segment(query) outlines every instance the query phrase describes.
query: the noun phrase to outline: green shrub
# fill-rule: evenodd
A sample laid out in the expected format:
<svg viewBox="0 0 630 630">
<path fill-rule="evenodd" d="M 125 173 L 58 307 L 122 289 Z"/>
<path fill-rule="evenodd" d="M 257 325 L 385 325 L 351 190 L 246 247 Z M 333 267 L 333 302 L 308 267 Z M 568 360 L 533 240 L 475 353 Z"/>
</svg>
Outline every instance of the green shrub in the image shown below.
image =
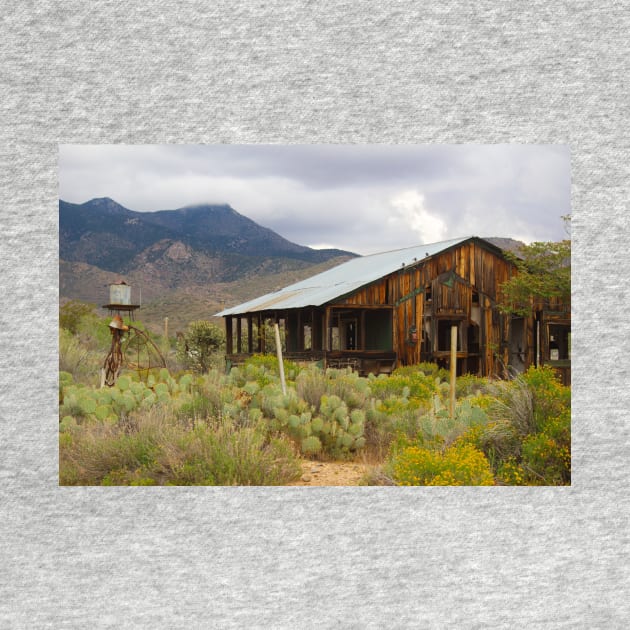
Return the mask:
<svg viewBox="0 0 630 630">
<path fill-rule="evenodd" d="M 87 316 L 96 316 L 96 305 L 86 303 L 76 300 L 71 300 L 59 308 L 59 323 L 60 327 L 75 335 L 78 331 L 79 325 L 82 319 Z"/>
<path fill-rule="evenodd" d="M 487 379 L 469 374 L 465 374 L 456 378 L 456 397 L 461 398 L 470 396 L 474 396 L 482 394 L 486 391 Z"/>
<path fill-rule="evenodd" d="M 311 367 L 301 371 L 296 380 L 296 391 L 299 397 L 305 401 L 317 411 L 319 411 L 319 407 L 322 396 L 328 393 L 328 380 L 326 374 L 321 370 L 315 367 Z"/>
<path fill-rule="evenodd" d="M 191 400 L 184 403 L 177 409 L 176 416 L 181 420 L 190 421 L 193 426 L 199 422 L 205 422 L 209 419 L 215 417 L 216 413 L 216 409 L 210 400 L 206 397 L 202 395 L 196 395 Z"/>
<path fill-rule="evenodd" d="M 264 429 L 260 426 L 240 428 L 224 420 L 219 424 L 212 426 L 202 426 L 184 436 L 177 445 L 180 450 L 174 462 L 172 453 L 166 467 L 170 472 L 168 485 L 282 485 L 299 476 L 300 470 L 299 462 L 292 447 L 285 438 L 274 436 L 266 437 Z"/>
<path fill-rule="evenodd" d="M 303 439 L 301 445 L 301 449 L 304 454 L 317 454 L 322 450 L 322 446 L 321 442 L 317 436 L 310 436 Z"/>
<path fill-rule="evenodd" d="M 490 393 L 495 399 L 488 409 L 488 414 L 490 418 L 498 423 L 507 422 L 512 425 L 521 437 L 537 431 L 537 424 L 534 412 L 534 397 L 532 391 L 527 382 L 521 375 L 510 381 L 494 381 L 490 387 Z"/>
<path fill-rule="evenodd" d="M 225 334 L 223 329 L 208 321 L 200 320 L 190 322 L 177 347 L 177 358 L 185 367 L 199 373 L 205 373 L 213 366 L 225 345 Z"/>
<path fill-rule="evenodd" d="M 527 385 L 532 393 L 533 409 L 537 428 L 542 428 L 547 419 L 557 417 L 571 406 L 571 389 L 561 384 L 559 377 L 555 370 L 547 366 L 537 368 L 531 367 L 522 375 L 522 379 Z"/>
<path fill-rule="evenodd" d="M 496 472 L 503 462 L 520 456 L 521 444 L 521 438 L 512 424 L 507 421 L 491 421 L 484 425 L 476 425 L 472 426 L 456 440 L 460 444 L 470 444 L 484 453 L 490 462 L 492 469 Z"/>
<path fill-rule="evenodd" d="M 436 385 L 441 381 L 437 378 L 413 367 L 403 367 L 395 370 L 392 375 L 388 376 L 383 375 L 370 381 L 371 393 L 377 398 L 384 400 L 389 398 L 406 400 L 414 407 L 426 406 L 436 392 Z"/>
<path fill-rule="evenodd" d="M 566 485 L 571 483 L 571 448 L 570 427 L 571 419 L 569 410 L 565 410 L 558 417 L 547 419 L 540 433 L 527 436 L 523 442 L 521 464 L 528 475 L 529 480 L 532 485 Z"/>
<path fill-rule="evenodd" d="M 258 354 L 252 356 L 247 359 L 244 365 L 245 373 L 249 369 L 251 374 L 269 374 L 276 378 L 280 376 L 277 356 L 270 354 Z M 289 360 L 283 359 L 283 367 L 286 380 L 295 380 L 300 370 L 297 364 Z M 261 385 L 267 384 L 266 382 L 262 382 Z M 254 381 L 259 379 L 250 379 Z"/>
<path fill-rule="evenodd" d="M 59 367 L 60 373 L 69 374 L 74 381 L 96 385 L 99 379 L 100 369 L 104 359 L 104 355 L 93 350 L 81 343 L 78 337 L 74 335 L 66 329 L 59 328 Z"/>
</svg>

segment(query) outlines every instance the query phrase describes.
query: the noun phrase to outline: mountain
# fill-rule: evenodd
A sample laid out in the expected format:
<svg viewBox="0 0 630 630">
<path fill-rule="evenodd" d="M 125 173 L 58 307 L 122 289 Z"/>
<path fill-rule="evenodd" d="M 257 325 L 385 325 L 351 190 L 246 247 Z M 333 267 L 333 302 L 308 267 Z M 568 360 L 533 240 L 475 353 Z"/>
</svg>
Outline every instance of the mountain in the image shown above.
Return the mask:
<svg viewBox="0 0 630 630">
<path fill-rule="evenodd" d="M 295 244 L 237 212 L 228 205 L 202 205 L 151 212 L 134 212 L 107 198 L 100 198 L 81 204 L 73 204 L 61 200 L 59 206 L 60 258 L 67 261 L 88 263 L 110 271 L 125 273 L 139 262 L 136 258 L 145 252 L 149 258 L 155 259 L 174 246 L 170 253 L 173 259 L 186 258 L 193 250 L 209 258 L 236 256 L 235 263 L 246 257 L 257 259 L 275 257 L 293 259 L 315 264 L 340 256 L 355 256 L 351 253 L 338 250 L 317 250 Z M 155 246 L 161 244 L 152 254 L 146 250 Z"/>
<path fill-rule="evenodd" d="M 203 297 L 204 303 L 210 309 L 232 301 L 240 281 L 255 279 L 261 288 L 278 283 L 278 274 L 299 280 L 310 275 L 314 265 L 318 270 L 337 264 L 357 255 L 343 250 L 317 250 L 293 243 L 239 213 L 228 205 L 199 205 L 170 210 L 138 212 L 126 208 L 109 198 L 98 198 L 79 205 L 59 200 L 60 300 L 77 299 L 102 305 L 107 297 L 105 285 L 122 277 L 142 292 L 143 304 L 157 300 L 161 302 L 168 301 L 173 294 Z"/>
<path fill-rule="evenodd" d="M 518 255 L 520 248 L 526 244 L 522 242 L 511 238 L 503 237 L 484 237 L 484 239 L 490 242 L 501 249 L 508 252 Z"/>
</svg>

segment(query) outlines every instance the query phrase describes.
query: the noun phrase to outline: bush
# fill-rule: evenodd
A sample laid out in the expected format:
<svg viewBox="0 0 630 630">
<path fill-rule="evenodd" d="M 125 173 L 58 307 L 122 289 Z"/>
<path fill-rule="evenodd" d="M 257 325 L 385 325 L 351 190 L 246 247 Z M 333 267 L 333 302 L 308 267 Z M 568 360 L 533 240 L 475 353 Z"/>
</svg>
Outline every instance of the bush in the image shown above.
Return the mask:
<svg viewBox="0 0 630 630">
<path fill-rule="evenodd" d="M 70 374 L 75 381 L 79 382 L 88 383 L 96 385 L 100 378 L 100 368 L 105 357 L 94 351 L 89 349 L 86 345 L 82 344 L 79 339 L 66 329 L 59 328 L 59 371 Z"/>
<path fill-rule="evenodd" d="M 79 325 L 82 319 L 87 316 L 92 316 L 96 317 L 96 305 L 86 303 L 76 300 L 71 300 L 59 308 L 59 323 L 60 327 L 75 335 L 78 331 Z"/>
<path fill-rule="evenodd" d="M 191 431 L 179 424 L 166 408 L 154 408 L 148 411 L 139 411 L 132 414 L 129 422 L 113 425 L 97 424 L 78 426 L 60 435 L 60 485 L 280 485 L 299 477 L 300 467 L 293 447 L 286 438 L 273 435 L 264 424 L 241 428 L 229 419 L 198 425 Z"/>
<path fill-rule="evenodd" d="M 490 387 L 491 394 L 495 397 L 495 401 L 488 407 L 488 416 L 497 423 L 507 422 L 511 424 L 522 438 L 536 431 L 537 427 L 534 411 L 534 399 L 532 391 L 527 382 L 521 375 L 510 381 L 495 381 Z"/>
<path fill-rule="evenodd" d="M 274 436 L 267 436 L 263 426 L 239 428 L 225 419 L 214 426 L 201 426 L 180 438 L 175 447 L 163 461 L 165 469 L 169 471 L 168 485 L 281 485 L 298 477 L 301 469 L 293 448 L 285 438 Z"/>
<path fill-rule="evenodd" d="M 506 421 L 491 422 L 485 425 L 478 425 L 470 427 L 467 431 L 458 438 L 457 442 L 463 444 L 470 444 L 484 453 L 490 463 L 492 469 L 496 471 L 503 462 L 520 456 L 521 448 L 521 440 L 513 425 Z"/>
<path fill-rule="evenodd" d="M 457 398 L 461 398 L 471 396 L 482 395 L 486 390 L 488 381 L 484 378 L 469 374 L 465 374 L 456 378 L 456 394 Z"/>
<path fill-rule="evenodd" d="M 521 464 L 527 475 L 529 482 L 533 485 L 566 485 L 571 483 L 571 462 L 570 411 L 566 410 L 558 416 L 547 420 L 540 433 L 528 436 L 523 442 Z"/>
<path fill-rule="evenodd" d="M 535 368 L 530 368 L 522 375 L 522 379 L 527 385 L 532 393 L 533 409 L 537 429 L 541 429 L 548 419 L 557 417 L 570 407 L 571 401 L 571 389 L 561 384 L 559 377 L 555 370 L 547 366 Z"/>
<path fill-rule="evenodd" d="M 389 467 L 391 476 L 398 485 L 459 485 L 494 485 L 494 480 L 489 463 L 483 453 L 469 444 L 454 445 L 442 452 L 432 450 L 416 446 L 412 446 L 402 449 L 394 458 Z"/>
<path fill-rule="evenodd" d="M 381 376 L 370 381 L 371 392 L 376 397 L 384 400 L 390 397 L 407 399 L 415 407 L 426 406 L 431 400 L 440 382 L 439 377 L 425 374 L 425 372 L 414 367 L 397 368 L 390 376 Z"/>
<path fill-rule="evenodd" d="M 328 380 L 325 373 L 320 369 L 311 367 L 301 371 L 296 380 L 296 389 L 298 396 L 304 400 L 318 413 L 322 396 L 328 393 Z"/>
<path fill-rule="evenodd" d="M 197 372 L 203 373 L 208 371 L 216 360 L 219 351 L 223 349 L 225 344 L 225 335 L 222 329 L 209 321 L 199 320 L 190 323 L 178 344 L 177 355 L 178 360 L 187 368 Z"/>
</svg>

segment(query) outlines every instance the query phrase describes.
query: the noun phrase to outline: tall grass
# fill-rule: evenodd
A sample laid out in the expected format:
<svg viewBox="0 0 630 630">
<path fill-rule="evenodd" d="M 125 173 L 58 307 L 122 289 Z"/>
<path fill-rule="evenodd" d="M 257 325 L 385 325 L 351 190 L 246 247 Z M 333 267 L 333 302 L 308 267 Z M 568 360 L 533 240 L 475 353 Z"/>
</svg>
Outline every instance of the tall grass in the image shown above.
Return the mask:
<svg viewBox="0 0 630 630">
<path fill-rule="evenodd" d="M 296 478 L 300 471 L 299 460 L 291 443 L 284 437 L 272 435 L 261 425 L 239 427 L 226 418 L 197 425 L 193 431 L 179 423 L 167 407 L 156 407 L 130 415 L 128 421 L 111 426 L 100 423 L 78 425 L 60 435 L 60 485 L 282 485 Z"/>
<path fill-rule="evenodd" d="M 59 371 L 71 374 L 76 382 L 94 385 L 99 382 L 100 374 L 100 369 L 105 358 L 105 354 L 81 342 L 79 338 L 68 331 L 64 329 L 59 329 Z"/>
</svg>

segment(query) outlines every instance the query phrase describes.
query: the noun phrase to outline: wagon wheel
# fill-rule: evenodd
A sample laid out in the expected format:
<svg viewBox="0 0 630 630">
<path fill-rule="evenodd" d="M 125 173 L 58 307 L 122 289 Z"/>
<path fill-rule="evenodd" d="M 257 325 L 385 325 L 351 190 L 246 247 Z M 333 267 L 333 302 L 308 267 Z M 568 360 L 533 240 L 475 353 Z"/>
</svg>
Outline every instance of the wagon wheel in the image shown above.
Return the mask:
<svg viewBox="0 0 630 630">
<path fill-rule="evenodd" d="M 114 319 L 110 328 L 112 336 L 112 345 L 103 365 L 102 378 L 102 384 L 112 387 L 115 383 L 123 367 L 137 371 L 141 374 L 147 375 L 151 369 L 166 367 L 165 359 L 157 346 L 145 332 L 131 325 L 126 326 Z"/>
<path fill-rule="evenodd" d="M 129 325 L 127 334 L 122 344 L 122 351 L 124 363 L 127 368 L 137 371 L 142 375 L 147 375 L 153 369 L 166 367 L 166 362 L 161 352 L 157 346 L 150 338 L 147 333 L 133 326 Z"/>
</svg>

